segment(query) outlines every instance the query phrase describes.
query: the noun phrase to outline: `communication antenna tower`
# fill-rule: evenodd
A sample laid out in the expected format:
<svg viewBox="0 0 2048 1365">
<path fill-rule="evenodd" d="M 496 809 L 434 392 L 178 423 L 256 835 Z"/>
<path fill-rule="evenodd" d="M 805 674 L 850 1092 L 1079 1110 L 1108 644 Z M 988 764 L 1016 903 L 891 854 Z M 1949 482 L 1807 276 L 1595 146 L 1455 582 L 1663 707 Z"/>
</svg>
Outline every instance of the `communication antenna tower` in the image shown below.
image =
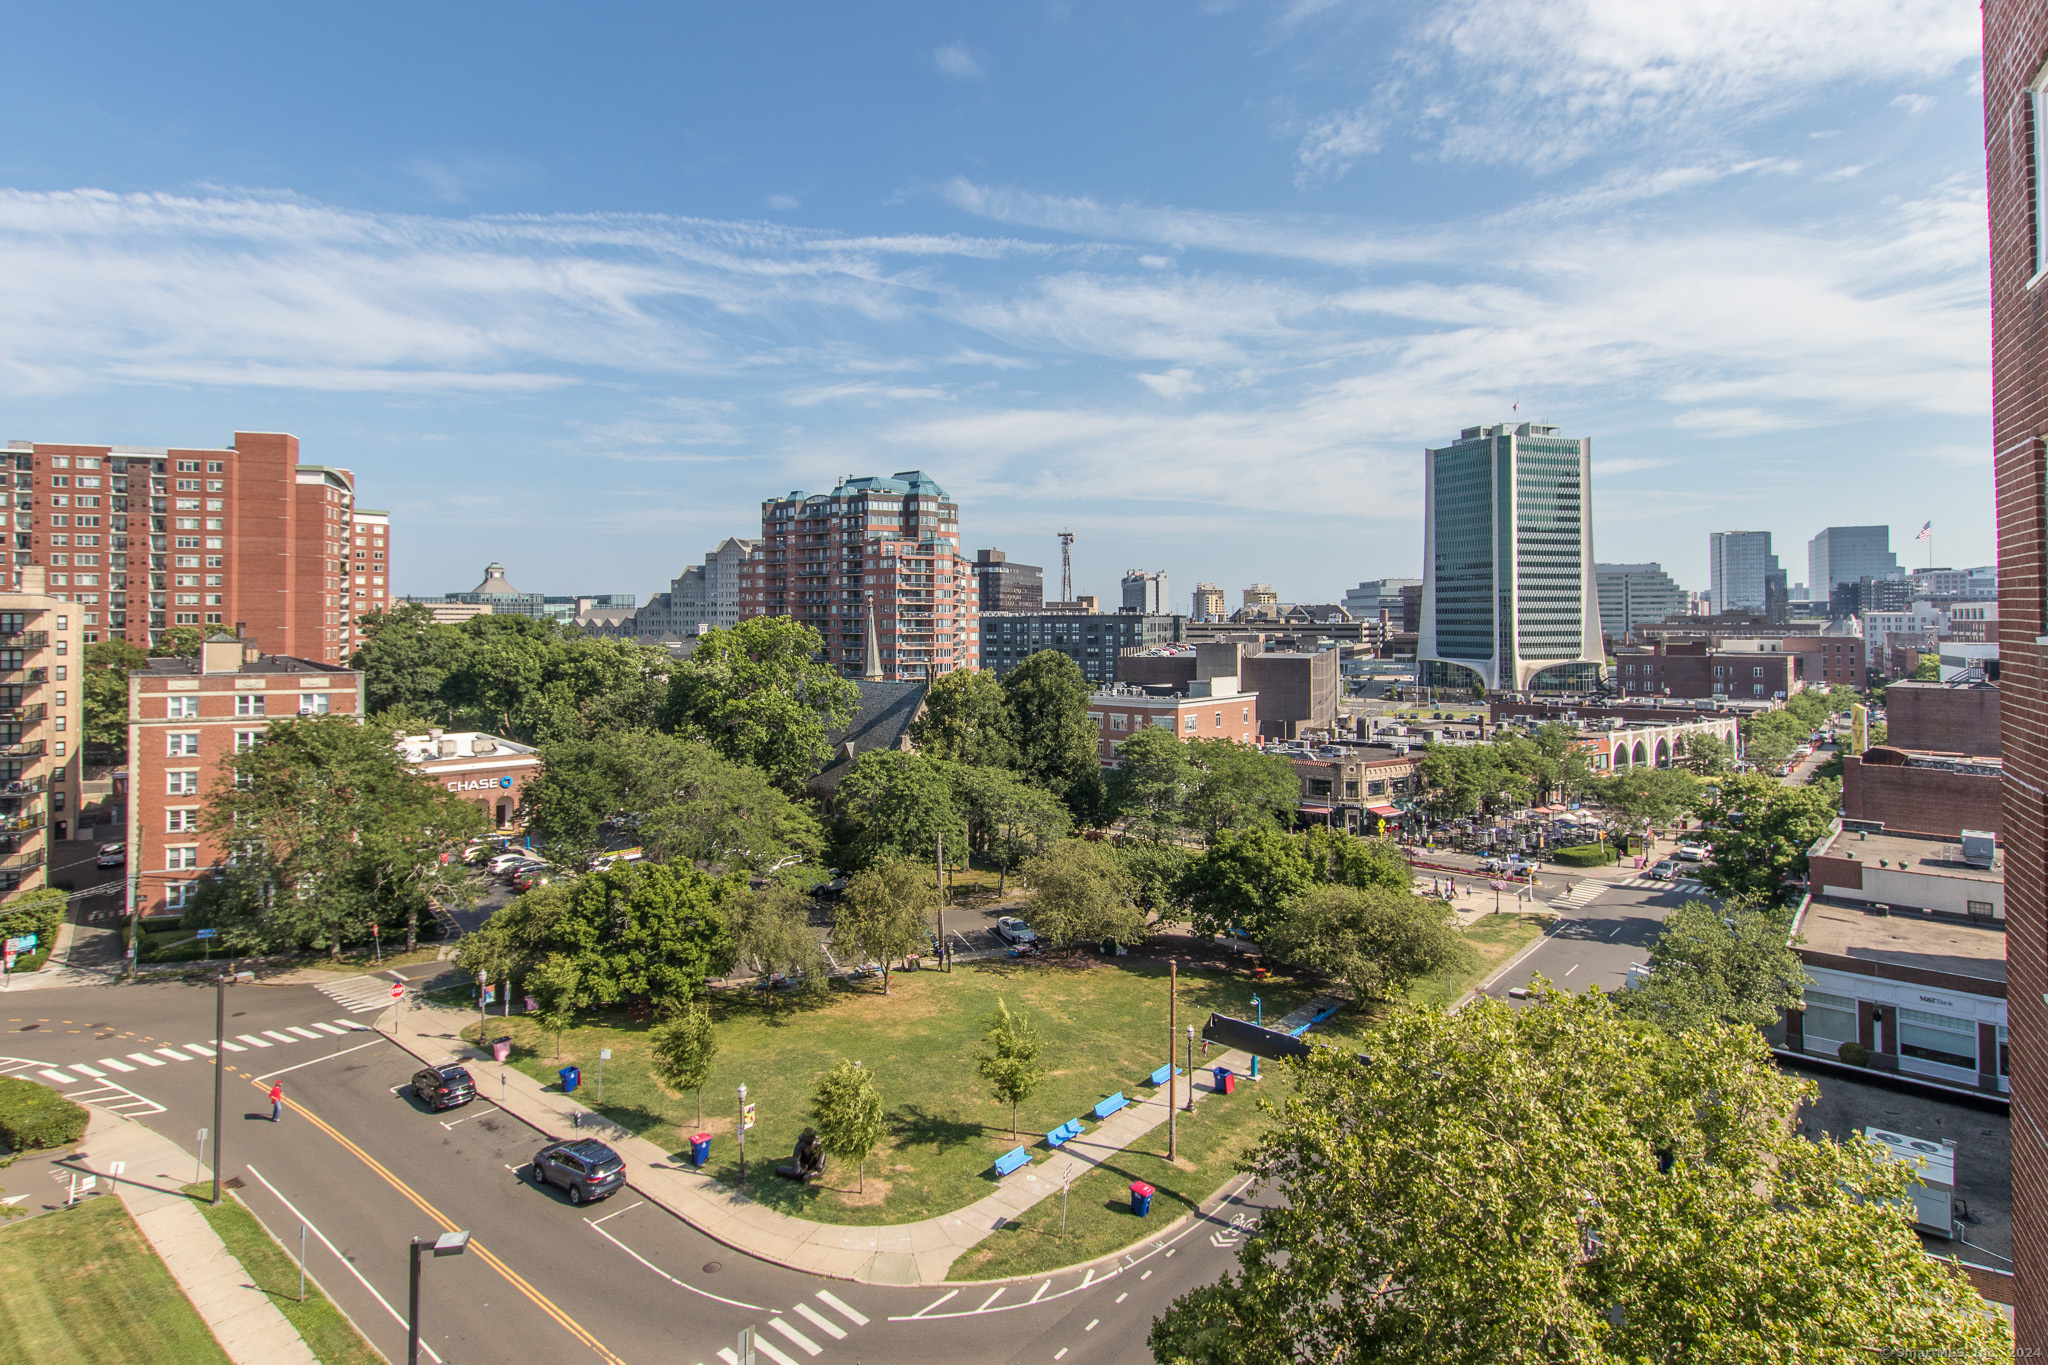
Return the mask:
<svg viewBox="0 0 2048 1365">
<path fill-rule="evenodd" d="M 1074 535 L 1071 531 L 1063 530 L 1057 534 L 1061 545 L 1061 599 L 1064 603 L 1073 601 L 1071 570 L 1071 546 L 1074 540 Z"/>
</svg>

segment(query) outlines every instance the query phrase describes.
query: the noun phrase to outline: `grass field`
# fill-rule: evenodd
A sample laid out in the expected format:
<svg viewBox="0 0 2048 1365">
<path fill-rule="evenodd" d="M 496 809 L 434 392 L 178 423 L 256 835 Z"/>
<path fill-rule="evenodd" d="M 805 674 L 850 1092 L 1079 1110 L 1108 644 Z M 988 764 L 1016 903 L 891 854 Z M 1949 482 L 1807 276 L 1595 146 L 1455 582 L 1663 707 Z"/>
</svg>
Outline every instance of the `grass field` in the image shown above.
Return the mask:
<svg viewBox="0 0 2048 1365">
<path fill-rule="evenodd" d="M 1551 921 L 1545 915 L 1503 913 L 1479 919 L 1463 931 L 1463 936 L 1478 956 L 1476 963 L 1467 971 L 1428 979 L 1414 984 L 1408 992 L 1409 1002 L 1423 1006 L 1447 1007 L 1539 936 Z"/>
<path fill-rule="evenodd" d="M 176 1361 L 181 1365 L 227 1364 L 226 1356 L 116 1197 L 101 1197 L 0 1231 L 0 1358 L 46 1365 L 100 1365 L 104 1362 Z"/>
<path fill-rule="evenodd" d="M 213 1187 L 209 1184 L 187 1185 L 183 1192 L 198 1202 L 199 1210 L 241 1264 L 250 1284 L 264 1293 L 300 1334 L 322 1365 L 381 1365 L 382 1358 L 309 1279 L 304 1303 L 298 1301 L 299 1274 L 295 1258 L 278 1245 L 251 1212 L 229 1193 L 218 1207 L 209 1204 Z"/>
<path fill-rule="evenodd" d="M 1084 958 L 1070 964 L 1050 959 L 961 964 L 954 973 L 899 973 L 887 999 L 875 988 L 835 988 L 824 1004 L 806 1009 L 783 1001 L 774 1009 L 726 995 L 714 1000 L 721 1048 L 705 1097 L 703 1130 L 714 1134 L 712 1173 L 728 1183 L 739 1180 L 734 1128 L 737 1084 L 746 1082 L 759 1125 L 749 1135 L 749 1193 L 786 1212 L 826 1222 L 867 1225 L 914 1221 L 964 1206 L 992 1190 L 992 1159 L 1020 1142 L 1043 1146 L 1043 1132 L 1088 1110 L 1106 1094 L 1150 1095 L 1145 1077 L 1166 1059 L 1168 975 L 1164 966 L 1112 964 Z M 643 1027 L 613 1016 L 565 1034 L 558 1063 L 553 1038 L 514 1015 L 515 1064 L 531 1075 L 554 1082 L 557 1068 L 573 1060 L 584 1069 L 584 1101 L 627 1128 L 679 1152 L 696 1129 L 694 1096 L 666 1094 L 647 1072 Z M 843 1058 L 858 1060 L 875 1075 L 886 1107 L 889 1135 L 867 1165 L 864 1193 L 854 1172 L 834 1162 L 822 1184 L 804 1188 L 772 1177 L 768 1168 L 787 1159 L 803 1126 L 816 1076 Z M 1046 1077 L 1037 1094 L 1018 1111 L 1019 1136 L 1011 1137 L 1009 1110 L 989 1097 L 974 1068 L 983 1025 L 999 997 L 1034 1023 L 1044 1037 Z M 1200 1024 L 1212 1010 L 1249 1017 L 1254 984 L 1246 974 L 1191 970 L 1180 975 L 1179 1025 Z M 1271 1020 L 1317 994 L 1314 984 L 1276 979 L 1258 986 Z M 597 1101 L 597 1051 L 610 1046 L 602 1104 Z M 493 1017 L 489 1037 L 507 1031 Z"/>
</svg>

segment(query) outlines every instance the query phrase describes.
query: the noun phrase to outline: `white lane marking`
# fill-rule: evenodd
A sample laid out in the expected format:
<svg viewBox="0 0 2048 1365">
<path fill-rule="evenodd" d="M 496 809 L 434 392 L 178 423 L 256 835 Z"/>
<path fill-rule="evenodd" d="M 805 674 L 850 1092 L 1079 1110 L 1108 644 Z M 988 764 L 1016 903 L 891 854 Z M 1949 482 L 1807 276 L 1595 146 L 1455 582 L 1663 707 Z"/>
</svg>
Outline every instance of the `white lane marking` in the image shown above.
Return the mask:
<svg viewBox="0 0 2048 1365">
<path fill-rule="evenodd" d="M 591 1223 L 594 1230 L 646 1267 L 677 1286 L 722 1303 L 756 1312 L 769 1311 L 761 1306 L 723 1297 L 677 1279 L 645 1259 L 606 1230 Z M 516 1171 L 521 1168 L 507 1166 L 508 1170 Z"/>
<path fill-rule="evenodd" d="M 1100 1319 L 1093 1319 L 1084 1329 L 1084 1331 L 1092 1331 L 1098 1324 L 1099 1326 Z"/>
<path fill-rule="evenodd" d="M 237 1052 L 248 1050 L 238 1043 L 221 1039 L 220 1046 L 224 1051 Z"/>
<path fill-rule="evenodd" d="M 280 1043 L 292 1044 L 300 1040 L 286 1034 L 270 1030 L 265 1030 L 263 1035 Z"/>
<path fill-rule="evenodd" d="M 1063 1358 L 1068 1352 L 1070 1348 L 1062 1347 L 1055 1355 L 1053 1359 L 1057 1361 Z"/>
<path fill-rule="evenodd" d="M 378 1045 L 378 1040 L 333 1053 L 298 1064 L 277 1070 L 255 1078 L 257 1080 L 268 1079 L 350 1053 Z"/>
<path fill-rule="evenodd" d="M 322 1021 L 314 1021 L 312 1027 L 328 1034 L 338 1036 L 347 1031 Z"/>
<path fill-rule="evenodd" d="M 274 1044 L 262 1038 L 249 1034 L 237 1035 L 239 1040 L 257 1048 L 269 1048 Z"/>
<path fill-rule="evenodd" d="M 75 1063 L 65 1064 L 72 1070 L 96 1079 L 105 1079 L 105 1073 L 83 1063 Z"/>
<path fill-rule="evenodd" d="M 1627 925 L 1623 924 L 1624 925 L 1618 925 L 1608 936 L 1610 939 L 1616 936 Z"/>
<path fill-rule="evenodd" d="M 1576 963 L 1569 967 L 1564 975 L 1568 976 L 1577 969 L 1578 964 Z"/>
<path fill-rule="evenodd" d="M 836 1340 L 846 1339 L 847 1332 L 806 1303 L 800 1302 L 794 1306 L 794 1311 L 804 1317 L 819 1329 L 825 1332 Z"/>
<path fill-rule="evenodd" d="M 976 1311 L 977 1312 L 984 1310 L 998 1298 L 1002 1295 L 1003 1289 L 999 1287 L 996 1291 L 992 1293 Z"/>
<path fill-rule="evenodd" d="M 782 1365 L 799 1365 L 796 1360 L 762 1337 L 757 1334 L 754 1340 L 755 1350 Z"/>
<path fill-rule="evenodd" d="M 291 1033 L 297 1034 L 306 1039 L 316 1041 L 321 1041 L 321 1035 L 300 1026 L 287 1026 L 287 1030 Z"/>
<path fill-rule="evenodd" d="M 646 1201 L 642 1200 L 609 1214 L 602 1218 L 592 1221 L 592 1226 L 596 1227 L 604 1222 L 644 1205 Z"/>
<path fill-rule="evenodd" d="M 781 1317 L 770 1318 L 768 1325 L 788 1339 L 800 1349 L 813 1356 L 821 1354 L 823 1349 Z"/>
<path fill-rule="evenodd" d="M 848 1305 L 830 1292 L 822 1290 L 816 1293 L 815 1297 L 837 1311 L 857 1326 L 866 1326 L 870 1319 Z"/>
<path fill-rule="evenodd" d="M 1121 1304 L 1128 1296 L 1128 1291 L 1125 1292 L 1118 1295 L 1114 1302 L 1116 1304 Z"/>
<path fill-rule="evenodd" d="M 135 1066 L 111 1057 L 99 1059 L 99 1064 L 119 1072 L 131 1072 L 137 1070 Z"/>
<path fill-rule="evenodd" d="M 957 1295 L 960 1291 L 954 1290 L 949 1292 L 909 1317 L 911 1319 L 919 1318 L 944 1304 Z M 891 1320 L 900 1320 L 893 1317 Z"/>
<path fill-rule="evenodd" d="M 165 1065 L 162 1060 L 144 1053 L 127 1054 L 131 1059 L 147 1066 L 158 1067 Z"/>
<path fill-rule="evenodd" d="M 1151 1270 L 1146 1270 L 1140 1277 L 1141 1282 L 1149 1277 L 1152 1272 Z"/>
<path fill-rule="evenodd" d="M 39 1074 L 59 1084 L 69 1085 L 78 1083 L 78 1078 L 71 1076 L 64 1072 L 48 1068 L 40 1070 Z"/>
<path fill-rule="evenodd" d="M 1095 1271 L 1091 1269 L 1085 1273 L 1084 1279 L 1080 1287 L 1085 1288 L 1092 1284 L 1095 1276 Z"/>
<path fill-rule="evenodd" d="M 214 1051 L 208 1047 L 200 1045 L 187 1043 L 179 1045 L 188 1051 L 197 1054 L 200 1058 L 211 1059 L 216 1055 Z"/>
<path fill-rule="evenodd" d="M 728 1365 L 739 1365 L 739 1358 L 733 1348 L 728 1347 L 719 1349 L 718 1356 Z"/>
<path fill-rule="evenodd" d="M 1047 1280 L 1040 1285 L 1038 1290 L 1029 1302 L 1035 1303 L 1046 1294 L 1052 1282 L 1051 1280 Z"/>
<path fill-rule="evenodd" d="M 345 1031 L 371 1031 L 369 1026 L 363 1024 L 358 1021 L 346 1019 L 332 1021 Z"/>
<path fill-rule="evenodd" d="M 161 1047 L 153 1050 L 157 1055 L 176 1061 L 191 1060 L 194 1059 L 172 1048 L 166 1047 Z"/>
<path fill-rule="evenodd" d="M 408 1326 L 407 1319 L 391 1306 L 348 1257 L 344 1256 L 317 1226 L 312 1224 L 252 1165 L 245 1168 L 278 1199 L 291 1214 L 305 1225 L 350 1272 L 403 1329 Z M 438 1364 L 443 1360 L 426 1341 L 421 1342 L 422 1349 Z"/>
</svg>

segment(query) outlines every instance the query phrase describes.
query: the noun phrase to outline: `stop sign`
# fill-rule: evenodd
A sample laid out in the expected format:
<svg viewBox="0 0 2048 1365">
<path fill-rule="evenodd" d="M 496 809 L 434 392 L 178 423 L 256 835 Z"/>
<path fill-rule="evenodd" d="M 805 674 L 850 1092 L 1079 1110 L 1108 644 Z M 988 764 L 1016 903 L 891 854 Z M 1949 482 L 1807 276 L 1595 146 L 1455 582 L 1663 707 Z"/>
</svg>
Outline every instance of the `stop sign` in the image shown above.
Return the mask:
<svg viewBox="0 0 2048 1365">
<path fill-rule="evenodd" d="M 396 982 L 391 986 L 390 995 L 393 1000 L 400 999 L 403 993 L 404 987 L 403 982 Z"/>
</svg>

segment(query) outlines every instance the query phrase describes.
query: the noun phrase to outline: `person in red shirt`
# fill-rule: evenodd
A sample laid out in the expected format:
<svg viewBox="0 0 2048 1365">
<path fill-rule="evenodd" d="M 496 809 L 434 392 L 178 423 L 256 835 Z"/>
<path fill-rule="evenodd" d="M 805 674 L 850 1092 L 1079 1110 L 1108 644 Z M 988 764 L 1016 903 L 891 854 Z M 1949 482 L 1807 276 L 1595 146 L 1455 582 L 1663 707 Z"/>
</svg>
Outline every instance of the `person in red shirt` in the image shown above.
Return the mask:
<svg viewBox="0 0 2048 1365">
<path fill-rule="evenodd" d="M 283 1090 L 281 1082 L 274 1082 L 268 1094 L 272 1107 L 271 1120 L 274 1124 L 279 1120 L 282 1106 Z"/>
</svg>

